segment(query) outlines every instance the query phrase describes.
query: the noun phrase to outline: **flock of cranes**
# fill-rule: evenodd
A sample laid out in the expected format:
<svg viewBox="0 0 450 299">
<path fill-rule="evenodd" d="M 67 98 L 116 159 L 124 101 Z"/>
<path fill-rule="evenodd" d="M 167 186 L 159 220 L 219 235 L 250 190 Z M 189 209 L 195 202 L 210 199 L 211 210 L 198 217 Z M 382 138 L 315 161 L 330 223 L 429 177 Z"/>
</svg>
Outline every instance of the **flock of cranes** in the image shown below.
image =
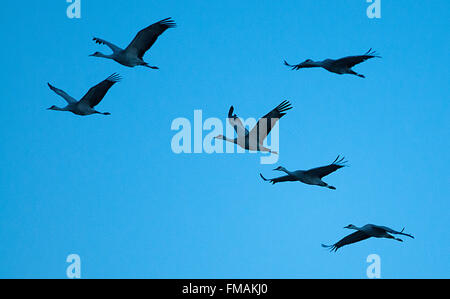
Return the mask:
<svg viewBox="0 0 450 299">
<path fill-rule="evenodd" d="M 143 66 L 153 69 L 158 69 L 158 67 L 149 65 L 144 59 L 144 55 L 167 29 L 176 27 L 175 22 L 170 18 L 166 18 L 141 30 L 127 47 L 123 49 L 105 40 L 98 38 L 92 39 L 98 44 L 105 45 L 112 50 L 112 54 L 107 55 L 100 52 L 96 52 L 89 56 L 111 59 L 122 65 L 129 67 Z M 231 138 L 220 135 L 214 138 L 233 143 L 246 150 L 279 154 L 264 146 L 264 142 L 277 122 L 292 108 L 290 101 L 283 101 L 280 105 L 261 118 L 252 130 L 247 130 L 240 119 L 234 112 L 234 106 L 229 109 L 228 120 L 235 130 L 237 137 Z M 49 88 L 67 102 L 66 106 L 62 108 L 53 105 L 48 110 L 72 112 L 77 115 L 84 116 L 95 114 L 110 115 L 110 112 L 100 112 L 94 109 L 103 99 L 111 87 L 121 80 L 120 74 L 114 73 L 105 80 L 90 89 L 83 98 L 78 101 L 62 90 L 55 87 L 48 83 Z M 336 191 L 336 187 L 330 185 L 323 181 L 323 178 L 346 166 L 347 161 L 342 157 L 338 156 L 334 162 L 329 165 L 308 170 L 290 171 L 281 166 L 273 170 L 287 173 L 283 176 L 267 180 L 261 173 L 260 175 L 263 180 L 274 184 L 285 182 L 299 182 L 309 185 L 324 187 Z M 314 61 L 310 59 L 293 66 L 284 60 L 284 64 L 294 70 L 305 68 L 321 67 L 332 73 L 341 74 L 349 74 L 364 78 L 366 77 L 352 70 L 354 66 L 372 58 L 381 58 L 376 52 L 371 49 L 363 55 L 350 56 L 339 59 L 326 59 L 322 61 Z M 371 238 L 387 238 L 402 242 L 402 240 L 391 235 L 393 234 L 407 236 L 414 239 L 412 235 L 404 233 L 404 229 L 399 232 L 384 226 L 370 224 L 360 227 L 350 225 L 344 228 L 357 231 L 332 245 L 321 245 L 325 248 L 335 251 L 344 246 Z"/>
<path fill-rule="evenodd" d="M 167 18 L 149 26 L 138 33 L 125 50 L 109 42 L 99 38 L 92 38 L 98 44 L 105 45 L 111 49 L 113 53 L 109 55 L 104 54 L 100 52 L 96 52 L 89 56 L 111 59 L 122 65 L 129 67 L 143 66 L 153 69 L 159 69 L 155 66 L 151 66 L 143 60 L 144 55 L 153 45 L 156 41 L 167 29 L 176 27 L 176 23 L 171 18 Z M 100 113 L 94 109 L 102 100 L 108 91 L 113 85 L 121 80 L 120 74 L 113 74 L 104 81 L 90 89 L 88 93 L 78 102 L 65 92 L 52 86 L 49 82 L 48 85 L 54 92 L 64 98 L 68 104 L 66 107 L 62 108 L 55 106 L 50 107 L 49 110 L 62 111 L 68 111 L 78 115 L 83 116 L 95 114 L 110 115 L 110 113 Z"/>
</svg>

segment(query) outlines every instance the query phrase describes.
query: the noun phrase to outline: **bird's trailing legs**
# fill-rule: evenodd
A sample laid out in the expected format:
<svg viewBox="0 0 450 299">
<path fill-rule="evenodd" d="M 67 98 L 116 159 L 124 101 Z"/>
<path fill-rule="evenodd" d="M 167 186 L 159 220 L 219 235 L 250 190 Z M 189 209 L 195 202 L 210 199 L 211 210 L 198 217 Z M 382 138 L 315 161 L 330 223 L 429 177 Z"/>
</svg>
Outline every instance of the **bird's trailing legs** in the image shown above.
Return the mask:
<svg viewBox="0 0 450 299">
<path fill-rule="evenodd" d="M 112 114 L 108 112 L 106 112 L 102 113 L 104 112 L 99 112 L 97 111 L 94 113 L 103 115 L 108 116 Z"/>
<path fill-rule="evenodd" d="M 362 78 L 366 78 L 364 75 L 357 73 L 352 70 L 350 70 L 349 74 L 355 75 Z"/>
<path fill-rule="evenodd" d="M 393 239 L 400 242 L 403 242 L 403 240 L 398 238 L 395 238 L 394 236 L 387 234 L 386 233 L 386 238 L 391 239 Z"/>
<path fill-rule="evenodd" d="M 143 65 L 143 66 L 148 67 L 148 68 L 157 70 L 160 68 L 156 66 L 151 66 L 147 63 L 146 63 L 144 64 Z"/>
</svg>

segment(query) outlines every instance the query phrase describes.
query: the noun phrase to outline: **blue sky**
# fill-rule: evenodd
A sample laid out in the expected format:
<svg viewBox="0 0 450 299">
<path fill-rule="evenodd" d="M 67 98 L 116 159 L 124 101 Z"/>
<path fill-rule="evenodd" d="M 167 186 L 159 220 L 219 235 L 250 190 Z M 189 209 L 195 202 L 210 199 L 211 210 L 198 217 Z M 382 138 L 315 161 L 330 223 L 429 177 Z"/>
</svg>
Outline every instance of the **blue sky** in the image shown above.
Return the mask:
<svg viewBox="0 0 450 299">
<path fill-rule="evenodd" d="M 2 102 L 0 125 L 0 278 L 65 278 L 67 255 L 74 253 L 81 256 L 83 278 L 365 278 L 368 254 L 380 254 L 383 278 L 450 278 L 449 164 L 449 51 L 448 20 L 449 1 L 382 1 L 382 19 L 367 19 L 365 0 L 341 1 L 310 0 L 294 1 L 82 1 L 82 19 L 73 21 L 66 16 L 67 1 L 4 2 L 0 15 L 2 21 L 0 57 L 2 65 L 0 95 Z M 258 155 L 174 155 L 170 146 L 174 132 L 170 130 L 171 122 L 178 117 L 193 119 L 194 109 L 202 109 L 204 117 L 225 117 L 231 104 L 242 117 L 260 117 L 287 98 L 295 106 L 280 123 L 281 139 L 279 164 L 291 170 L 306 169 L 331 163 L 338 154 L 346 155 L 351 165 L 325 179 L 339 189 L 335 191 L 294 183 L 271 185 L 260 181 L 259 172 L 272 178 L 274 165 L 260 165 Z M 130 69 L 107 60 L 87 57 L 94 52 L 110 50 L 91 41 L 95 35 L 125 47 L 139 30 L 170 15 L 179 26 L 166 32 L 144 58 L 161 69 L 157 71 L 141 68 Z M 83 118 L 67 113 L 44 110 L 52 105 L 64 102 L 47 88 L 48 81 L 77 98 L 116 71 L 125 79 L 113 87 L 98 108 L 113 113 L 110 117 L 91 116 Z M 361 226 L 370 222 L 412 232 L 417 238 L 400 243 L 388 240 L 367 240 L 331 254 L 320 247 L 321 243 L 334 243 L 350 232 L 342 228 L 351 223 Z M 363 53 L 370 48 L 376 49 L 384 59 L 369 61 L 354 68 L 368 79 L 332 74 L 318 68 L 292 72 L 282 65 L 283 58 L 295 64 L 306 59 L 323 59 Z"/>
</svg>

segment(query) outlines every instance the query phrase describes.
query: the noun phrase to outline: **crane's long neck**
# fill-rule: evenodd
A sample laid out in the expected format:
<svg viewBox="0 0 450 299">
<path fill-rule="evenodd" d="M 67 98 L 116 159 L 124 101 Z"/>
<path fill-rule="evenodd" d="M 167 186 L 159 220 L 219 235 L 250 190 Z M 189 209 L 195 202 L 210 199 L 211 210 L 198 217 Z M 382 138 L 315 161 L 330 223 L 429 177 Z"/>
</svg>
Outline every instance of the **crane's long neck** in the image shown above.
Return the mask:
<svg viewBox="0 0 450 299">
<path fill-rule="evenodd" d="M 291 176 L 296 177 L 292 172 L 284 168 L 280 170 Z"/>
<path fill-rule="evenodd" d="M 306 65 L 306 67 L 314 68 L 315 67 L 323 67 L 325 65 L 325 61 L 311 61 L 313 62 L 308 62 Z"/>
<path fill-rule="evenodd" d="M 115 53 L 108 55 L 101 53 L 97 53 L 95 56 L 97 57 L 109 59 L 114 59 L 115 55 Z"/>
<path fill-rule="evenodd" d="M 62 111 L 69 111 L 69 108 L 67 107 L 62 108 L 60 107 L 55 106 L 53 107 L 49 110 Z"/>
<path fill-rule="evenodd" d="M 228 142 L 237 144 L 238 143 L 238 139 L 232 139 L 225 136 L 221 136 L 221 139 Z"/>
</svg>

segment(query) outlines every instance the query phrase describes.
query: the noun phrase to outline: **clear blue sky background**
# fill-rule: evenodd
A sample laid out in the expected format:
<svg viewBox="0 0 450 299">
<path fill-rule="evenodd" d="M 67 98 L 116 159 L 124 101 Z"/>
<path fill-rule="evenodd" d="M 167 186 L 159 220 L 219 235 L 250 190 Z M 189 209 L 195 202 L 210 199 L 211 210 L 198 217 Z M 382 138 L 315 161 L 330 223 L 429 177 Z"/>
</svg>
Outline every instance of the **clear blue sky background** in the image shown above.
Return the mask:
<svg viewBox="0 0 450 299">
<path fill-rule="evenodd" d="M 8 1 L 2 4 L 1 54 L 0 183 L 0 278 L 65 278 L 67 255 L 75 253 L 82 257 L 82 278 L 366 278 L 367 256 L 374 253 L 381 256 L 383 278 L 450 278 L 449 151 L 449 1 L 382 0 L 382 20 L 367 19 L 365 0 L 339 1 L 312 0 L 292 1 L 82 1 L 82 20 L 66 18 L 67 1 Z M 260 180 L 259 171 L 272 178 L 274 165 L 260 165 L 258 155 L 174 155 L 171 150 L 171 121 L 178 117 L 193 118 L 193 109 L 202 109 L 205 117 L 225 117 L 231 104 L 242 117 L 260 117 L 287 98 L 296 106 L 281 122 L 281 154 L 279 164 L 296 171 L 331 163 L 338 154 L 345 154 L 351 165 L 326 179 L 339 190 L 335 191 L 294 183 L 273 186 Z M 111 61 L 87 56 L 96 51 L 110 52 L 106 47 L 93 44 L 93 35 L 126 47 L 139 29 L 171 15 L 179 26 L 165 33 L 145 59 L 161 68 L 158 72 L 143 68 L 129 69 Z M 92 116 L 83 118 L 67 113 L 44 110 L 54 104 L 61 105 L 65 102 L 47 88 L 48 81 L 77 98 L 115 71 L 125 78 L 111 89 L 98 110 L 112 112 L 110 117 Z M 291 72 L 281 64 L 284 59 L 297 63 L 306 59 L 323 59 L 363 53 L 372 47 L 384 57 L 355 67 L 368 78 L 335 75 L 319 69 Z M 406 230 L 417 237 L 401 243 L 388 240 L 367 240 L 331 255 L 319 245 L 335 242 L 350 232 L 342 228 L 351 223 L 358 225 L 373 223 Z"/>
</svg>

